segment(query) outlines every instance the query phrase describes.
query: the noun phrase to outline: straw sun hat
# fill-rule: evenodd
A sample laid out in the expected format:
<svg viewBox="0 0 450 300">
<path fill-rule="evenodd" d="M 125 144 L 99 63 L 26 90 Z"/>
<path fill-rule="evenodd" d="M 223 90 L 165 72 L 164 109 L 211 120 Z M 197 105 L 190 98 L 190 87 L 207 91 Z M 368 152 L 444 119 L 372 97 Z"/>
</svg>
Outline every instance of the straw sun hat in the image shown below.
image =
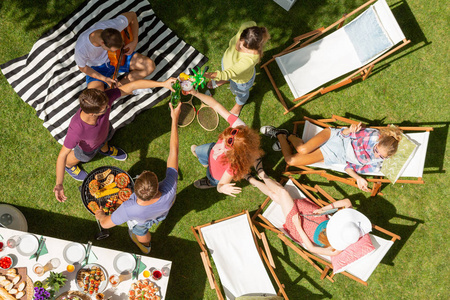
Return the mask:
<svg viewBox="0 0 450 300">
<path fill-rule="evenodd" d="M 363 214 L 352 208 L 346 208 L 348 209 L 343 209 L 335 213 L 330 219 L 326 227 L 327 237 L 331 247 L 337 250 L 343 250 L 352 244 L 358 241 L 360 237 L 370 232 L 372 228 L 372 225 L 369 219 Z"/>
</svg>

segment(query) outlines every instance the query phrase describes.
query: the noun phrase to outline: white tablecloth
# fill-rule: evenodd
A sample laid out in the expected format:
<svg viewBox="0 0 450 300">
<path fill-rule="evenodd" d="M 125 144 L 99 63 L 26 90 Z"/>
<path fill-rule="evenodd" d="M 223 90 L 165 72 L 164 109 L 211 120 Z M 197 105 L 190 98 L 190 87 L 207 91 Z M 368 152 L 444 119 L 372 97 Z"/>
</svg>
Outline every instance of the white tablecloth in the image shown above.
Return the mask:
<svg viewBox="0 0 450 300">
<path fill-rule="evenodd" d="M 70 273 L 65 270 L 68 264 L 63 257 L 63 251 L 65 247 L 70 241 L 44 236 L 46 239 L 46 245 L 48 253 L 40 256 L 38 262 L 44 265 L 52 258 L 59 258 L 61 262 L 60 266 L 52 271 L 57 272 L 64 272 L 68 279 L 66 285 L 60 289 L 59 294 L 69 290 L 78 290 L 75 279 L 77 271 L 80 269 L 80 264 L 76 265 L 75 271 Z M 39 278 L 31 269 L 36 263 L 36 258 L 31 259 L 22 255 L 15 249 L 7 248 L 6 243 L 7 239 L 14 235 L 23 235 L 25 232 L 4 228 L 0 228 L 0 234 L 3 238 L 5 245 L 4 251 L 0 252 L 0 256 L 11 254 L 15 255 L 18 259 L 14 267 L 27 267 L 27 273 L 33 282 L 38 280 L 41 281 L 48 277 L 49 271 Z M 122 252 L 101 247 L 92 246 L 92 251 L 98 259 L 91 257 L 90 262 L 98 264 L 105 268 L 109 276 L 117 274 L 114 268 L 113 263 L 115 257 Z M 136 280 L 129 279 L 129 280 L 122 282 L 114 289 L 109 283 L 104 292 L 106 300 L 110 295 L 112 300 L 117 299 L 127 299 L 128 293 L 131 283 Z M 146 266 L 147 270 L 154 267 L 160 270 L 164 265 L 171 269 L 171 261 L 164 260 L 142 255 L 141 260 Z M 154 282 L 160 287 L 162 299 L 165 299 L 169 277 L 163 276 L 161 279 Z M 138 279 L 144 279 L 143 273 L 140 273 Z M 34 235 L 39 239 L 41 235 Z M 151 277 L 149 279 L 153 281 Z"/>
</svg>

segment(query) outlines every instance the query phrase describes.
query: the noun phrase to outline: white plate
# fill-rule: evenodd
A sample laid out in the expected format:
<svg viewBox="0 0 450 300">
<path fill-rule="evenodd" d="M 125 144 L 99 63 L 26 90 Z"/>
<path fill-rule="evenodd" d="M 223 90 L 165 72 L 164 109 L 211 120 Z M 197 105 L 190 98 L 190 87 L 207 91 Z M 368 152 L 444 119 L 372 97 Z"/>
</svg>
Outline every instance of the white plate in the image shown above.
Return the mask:
<svg viewBox="0 0 450 300">
<path fill-rule="evenodd" d="M 78 278 L 81 271 L 90 269 L 95 266 L 101 269 L 104 275 L 105 278 L 106 279 L 101 281 L 99 286 L 98 289 L 98 293 L 102 293 L 106 288 L 108 284 L 109 280 L 108 274 L 107 273 L 104 267 L 98 264 L 92 263 L 94 264 L 89 264 L 83 267 L 82 269 L 78 270 L 76 278 Z M 76 285 L 79 291 L 84 292 L 84 288 L 80 286 L 78 282 L 77 283 Z M 93 299 L 95 298 L 93 297 L 92 297 Z"/>
<path fill-rule="evenodd" d="M 30 256 L 34 254 L 38 250 L 39 242 L 38 238 L 35 235 L 31 234 L 25 234 L 20 236 L 21 240 L 17 247 L 17 250 L 21 255 L 26 256 Z"/>
<path fill-rule="evenodd" d="M 73 242 L 65 246 L 63 253 L 63 256 L 66 262 L 70 264 L 79 263 L 84 259 L 86 254 L 86 250 L 84 246 L 82 244 Z"/>
<path fill-rule="evenodd" d="M 136 265 L 136 261 L 134 257 L 131 254 L 127 253 L 119 253 L 115 258 L 113 264 L 115 271 L 120 274 L 124 272 L 131 272 L 135 269 Z"/>
</svg>

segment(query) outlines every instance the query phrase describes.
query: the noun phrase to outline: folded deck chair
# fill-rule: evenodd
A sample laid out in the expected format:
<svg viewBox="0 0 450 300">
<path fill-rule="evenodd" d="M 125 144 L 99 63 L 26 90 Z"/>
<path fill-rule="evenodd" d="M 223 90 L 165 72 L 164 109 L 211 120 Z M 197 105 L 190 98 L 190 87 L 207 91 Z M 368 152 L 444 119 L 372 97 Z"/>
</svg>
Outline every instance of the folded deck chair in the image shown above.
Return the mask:
<svg viewBox="0 0 450 300">
<path fill-rule="evenodd" d="M 292 240 L 283 227 L 285 220 L 281 207 L 268 197 L 252 218 L 253 222 L 276 233 L 283 242 L 311 264 L 316 269 L 321 273 L 321 279 L 326 278 L 334 283 L 334 276 L 336 271 L 354 280 L 367 286 L 367 281 L 378 265 L 396 240 L 401 238 L 399 236 L 377 226 L 372 224 L 372 229 L 384 234 L 390 238 L 388 240 L 377 235 L 370 233 L 370 239 L 375 249 L 371 252 L 359 258 L 355 257 L 359 254 L 353 249 L 354 253 L 346 253 L 345 256 L 339 257 L 339 261 L 332 263 L 330 256 L 319 255 L 310 253 L 305 247 Z M 321 207 L 325 206 L 335 201 L 330 195 L 317 185 L 313 188 L 300 183 L 290 176 L 290 180 L 285 184 L 285 188 L 294 199 L 308 198 Z M 313 195 L 319 193 L 326 200 L 323 200 Z M 334 266 L 339 267 L 339 270 L 335 270 Z M 257 221 L 258 218 L 263 221 Z M 329 274 L 331 269 L 333 272 Z"/>
<path fill-rule="evenodd" d="M 410 42 L 404 35 L 385 0 L 379 0 L 368 8 L 375 0 L 370 0 L 328 27 L 319 29 L 295 38 L 293 44 L 261 66 L 266 72 L 286 113 L 301 105 L 316 95 L 326 93 L 359 79 L 365 80 L 371 72 L 375 64 L 400 49 Z M 279 90 L 269 70 L 268 65 L 275 60 L 276 61 L 294 97 L 294 102 L 302 100 L 293 107 L 289 108 Z M 345 26 L 341 27 L 347 19 L 359 13 L 367 7 L 367 9 Z M 334 79 L 338 79 L 349 73 L 344 79 L 336 83 Z M 335 82 L 328 87 L 324 86 L 331 81 Z M 331 33 L 330 32 L 337 26 L 337 30 Z"/>
<path fill-rule="evenodd" d="M 74 48 L 78 36 L 96 22 L 113 18 L 124 12 L 132 11 L 136 12 L 139 23 L 139 37 L 136 52 L 140 53 L 149 57 L 155 62 L 156 68 L 146 79 L 161 81 L 177 76 L 182 72 L 189 72 L 190 68 L 203 65 L 207 61 L 206 57 L 181 39 L 158 18 L 147 0 L 88 0 L 83 3 L 71 14 L 56 25 L 39 39 L 28 54 L 5 63 L 0 66 L 5 77 L 16 93 L 27 103 L 35 109 L 38 117 L 43 120 L 43 124 L 57 141 L 62 144 L 64 140 L 71 119 L 79 107 L 78 95 L 87 87 L 84 73 L 79 70 L 74 59 Z M 140 113 L 152 107 L 171 94 L 169 90 L 162 88 L 155 88 L 152 93 L 126 96 L 115 102 L 111 111 L 110 120 L 113 127 L 117 129 L 130 123 Z"/>
<path fill-rule="evenodd" d="M 423 178 L 422 180 L 430 131 L 432 131 L 433 127 L 406 127 L 400 126 L 399 128 L 403 130 L 404 134 L 411 143 L 413 149 L 407 157 L 402 157 L 400 152 L 401 146 L 394 156 L 384 162 L 380 172 L 364 174 L 368 182 L 373 182 L 373 186 L 371 189 L 371 196 L 375 196 L 379 193 L 383 183 L 403 183 L 424 184 Z M 285 171 L 285 175 L 300 174 L 317 173 L 330 181 L 337 181 L 357 187 L 356 181 L 345 172 L 345 164 L 326 165 L 325 163 L 315 163 L 308 166 L 297 166 L 303 171 Z M 340 127 L 337 122 L 347 127 L 353 124 L 357 124 L 360 122 L 333 115 L 331 119 L 314 120 L 304 116 L 305 121 L 300 121 L 294 122 L 294 133 L 297 133 L 299 125 L 304 124 L 302 138 L 305 143 L 326 127 Z M 308 167 L 313 167 L 346 174 L 342 176 L 331 174 L 325 171 L 320 171 L 314 170 Z M 397 161 L 400 162 L 392 168 L 387 164 Z M 366 126 L 372 128 L 383 128 L 379 126 Z M 400 177 L 405 178 L 416 178 L 414 179 L 399 179 Z M 291 166 L 288 165 L 286 170 Z M 395 175 L 390 174 L 395 172 Z"/>
<path fill-rule="evenodd" d="M 260 296 L 275 297 L 280 294 L 284 299 L 288 299 L 281 284 L 275 274 L 273 269 L 275 268 L 264 233 L 259 233 L 252 224 L 248 212 L 244 212 L 213 222 L 191 228 L 202 251 L 200 253 L 207 275 L 211 288 L 216 290 L 218 299 L 235 299 L 239 297 L 252 296 Z M 214 275 L 208 253 L 210 253 L 214 261 L 225 296 L 224 297 Z M 275 289 L 267 272 L 263 263 L 263 259 L 266 264 L 275 281 L 278 286 L 278 294 Z M 256 236 L 264 242 L 265 251 L 259 247 L 256 241 Z"/>
</svg>

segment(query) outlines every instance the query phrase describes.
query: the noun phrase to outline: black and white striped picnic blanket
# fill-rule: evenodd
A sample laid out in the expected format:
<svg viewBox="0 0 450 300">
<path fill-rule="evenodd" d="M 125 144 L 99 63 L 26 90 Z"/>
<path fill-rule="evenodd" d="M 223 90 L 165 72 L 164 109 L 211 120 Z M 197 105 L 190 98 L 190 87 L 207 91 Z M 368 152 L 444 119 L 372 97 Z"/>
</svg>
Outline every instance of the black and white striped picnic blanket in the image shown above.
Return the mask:
<svg viewBox="0 0 450 300">
<path fill-rule="evenodd" d="M 62 144 L 71 118 L 79 107 L 78 96 L 87 86 L 85 82 L 85 75 L 79 71 L 74 59 L 74 48 L 78 35 L 100 20 L 111 19 L 124 12 L 131 11 L 136 12 L 139 22 L 139 41 L 135 51 L 151 58 L 156 63 L 156 69 L 147 79 L 162 81 L 170 77 L 175 77 L 193 67 L 201 66 L 207 62 L 207 58 L 191 46 L 187 44 L 172 32 L 155 14 L 147 0 L 89 0 L 84 3 L 70 15 L 41 37 L 34 45 L 29 54 L 12 60 L 0 66 L 4 75 L 17 94 L 27 103 L 35 109 L 38 117 L 44 121 L 43 125 L 47 128 L 55 139 Z M 168 96 L 171 92 L 166 89 L 153 89 L 153 93 L 135 96 L 131 95 L 121 98 L 113 105 L 110 117 L 113 127 L 117 129 L 130 123 L 137 114 L 150 108 Z"/>
</svg>

